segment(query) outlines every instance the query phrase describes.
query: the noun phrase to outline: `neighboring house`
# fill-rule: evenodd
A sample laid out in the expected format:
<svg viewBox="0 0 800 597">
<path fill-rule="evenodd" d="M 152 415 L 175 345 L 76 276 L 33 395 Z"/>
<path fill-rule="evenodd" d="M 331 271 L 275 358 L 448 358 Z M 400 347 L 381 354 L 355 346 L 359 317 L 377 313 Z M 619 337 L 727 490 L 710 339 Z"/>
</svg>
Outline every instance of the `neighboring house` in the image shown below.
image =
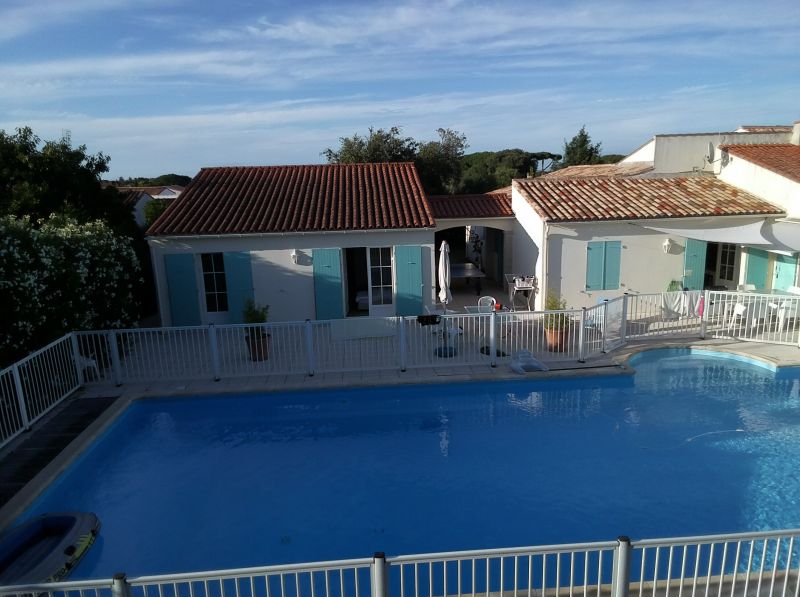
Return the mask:
<svg viewBox="0 0 800 597">
<path fill-rule="evenodd" d="M 183 192 L 184 187 L 177 185 L 171 185 L 167 186 L 136 187 L 122 186 L 116 187 L 118 191 L 123 197 L 123 203 L 133 211 L 135 220 L 138 226 L 143 228 L 147 225 L 144 213 L 145 206 L 154 199 L 172 200 L 177 198 Z"/>
<path fill-rule="evenodd" d="M 613 297 L 625 292 L 661 292 L 674 280 L 689 289 L 734 288 L 747 283 L 761 290 L 785 290 L 798 284 L 798 261 L 796 253 L 800 247 L 800 206 L 800 122 L 792 126 L 748 126 L 737 132 L 690 135 L 658 135 L 618 164 L 568 168 L 537 179 L 514 180 L 511 204 L 520 229 L 514 235 L 515 264 L 522 255 L 534 259 L 542 293 L 537 302 L 538 307 L 549 290 L 563 296 L 570 306 L 591 306 L 598 298 Z"/>
<path fill-rule="evenodd" d="M 684 174 L 702 172 L 714 173 L 714 163 L 718 158 L 714 151 L 720 144 L 743 144 L 786 143 L 790 141 L 792 127 L 774 126 L 764 127 L 752 126 L 733 132 L 699 133 L 683 134 L 658 134 L 623 159 L 620 164 L 648 162 L 653 164 L 651 174 Z"/>
<path fill-rule="evenodd" d="M 420 314 L 434 303 L 434 217 L 413 164 L 408 163 L 204 168 L 148 231 L 163 325 L 184 325 L 241 322 L 243 305 L 248 298 L 270 306 L 271 321 L 342 318 L 351 315 L 393 316 Z"/>
</svg>

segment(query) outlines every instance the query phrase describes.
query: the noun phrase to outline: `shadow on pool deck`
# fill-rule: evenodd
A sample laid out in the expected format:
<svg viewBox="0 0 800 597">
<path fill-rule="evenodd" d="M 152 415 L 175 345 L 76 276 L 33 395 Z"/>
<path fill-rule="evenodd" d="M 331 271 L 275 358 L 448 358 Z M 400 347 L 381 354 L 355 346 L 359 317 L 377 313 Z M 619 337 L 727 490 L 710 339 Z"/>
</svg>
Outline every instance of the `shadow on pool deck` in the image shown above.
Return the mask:
<svg viewBox="0 0 800 597">
<path fill-rule="evenodd" d="M 81 398 L 73 396 L 57 407 L 42 420 L 33 425 L 31 430 L 23 433 L 0 452 L 0 508 L 4 505 L 41 471 L 94 421 L 113 404 L 117 397 L 87 397 Z"/>
</svg>

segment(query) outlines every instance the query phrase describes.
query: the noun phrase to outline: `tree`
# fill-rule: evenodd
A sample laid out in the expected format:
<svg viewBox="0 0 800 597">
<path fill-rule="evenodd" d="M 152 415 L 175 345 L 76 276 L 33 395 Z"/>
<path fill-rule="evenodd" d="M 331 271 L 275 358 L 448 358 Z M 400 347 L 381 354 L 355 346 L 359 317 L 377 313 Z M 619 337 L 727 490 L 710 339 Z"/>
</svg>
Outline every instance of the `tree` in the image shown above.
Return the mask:
<svg viewBox="0 0 800 597">
<path fill-rule="evenodd" d="M 544 163 L 548 160 L 552 162 L 561 159 L 560 155 L 547 152 L 527 152 L 520 149 L 506 149 L 495 152 L 480 152 L 466 155 L 462 157 L 463 172 L 458 191 L 462 193 L 482 193 L 510 185 L 512 179 L 533 176 L 548 169 L 551 165 Z"/>
<path fill-rule="evenodd" d="M 69 215 L 81 223 L 103 218 L 118 232 L 130 235 L 136 235 L 136 226 L 130 209 L 123 204 L 121 198 L 115 189 L 101 187 L 101 175 L 108 171 L 109 157 L 101 153 L 93 155 L 88 153 L 85 145 L 72 147 L 69 135 L 57 141 L 48 141 L 43 144 L 30 128 L 24 126 L 11 135 L 0 129 L 0 215 L 29 216 L 34 223 L 54 213 Z"/>
<path fill-rule="evenodd" d="M 562 166 L 566 167 L 575 165 L 594 164 L 600 163 L 600 153 L 601 143 L 592 144 L 589 134 L 586 131 L 584 124 L 580 130 L 568 143 L 565 139 Z"/>
<path fill-rule="evenodd" d="M 461 159 L 467 146 L 466 136 L 456 131 L 450 129 L 438 128 L 437 132 L 440 140 L 427 142 L 420 145 L 415 163 L 423 186 L 429 194 L 455 193 L 460 183 L 462 168 Z"/>
<path fill-rule="evenodd" d="M 417 155 L 419 145 L 412 137 L 400 137 L 401 130 L 399 127 L 394 126 L 387 130 L 370 128 L 367 137 L 355 133 L 352 137 L 343 137 L 339 139 L 340 145 L 338 149 L 327 148 L 322 153 L 329 163 L 360 163 L 401 162 L 414 161 Z"/>
<path fill-rule="evenodd" d="M 465 136 L 457 131 L 441 128 L 437 130 L 439 137 L 436 141 L 420 142 L 411 137 L 402 137 L 400 127 L 394 126 L 387 130 L 370 128 L 367 136 L 355 134 L 351 137 L 340 138 L 339 149 L 327 148 L 322 153 L 329 163 L 415 162 L 423 186 L 429 194 L 452 192 L 458 185 L 461 169 L 460 160 L 467 145 Z"/>
<path fill-rule="evenodd" d="M 155 221 L 167 208 L 170 200 L 158 199 L 154 199 L 148 202 L 144 207 L 143 211 L 145 222 L 147 227 L 150 227 Z"/>
<path fill-rule="evenodd" d="M 103 221 L 81 223 L 62 215 L 56 215 L 36 224 L 28 217 L 1 216 L 0 224 L 0 301 L 5 307 L 4 315 L 0 320 L 0 362 L 6 364 L 70 331 L 130 327 L 138 318 L 138 305 L 134 298 L 135 288 L 141 285 L 140 266 L 131 239 L 117 234 Z"/>
</svg>

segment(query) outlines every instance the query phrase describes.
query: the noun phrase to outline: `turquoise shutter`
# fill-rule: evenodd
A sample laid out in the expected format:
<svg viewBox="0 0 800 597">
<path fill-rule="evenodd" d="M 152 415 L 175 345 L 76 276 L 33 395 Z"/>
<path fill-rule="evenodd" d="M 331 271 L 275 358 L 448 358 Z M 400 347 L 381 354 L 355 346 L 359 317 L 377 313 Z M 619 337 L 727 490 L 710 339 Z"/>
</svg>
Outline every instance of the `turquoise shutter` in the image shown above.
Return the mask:
<svg viewBox="0 0 800 597">
<path fill-rule="evenodd" d="M 753 284 L 759 290 L 766 290 L 768 266 L 768 253 L 764 250 L 748 248 L 748 252 L 745 281 L 748 284 Z"/>
<path fill-rule="evenodd" d="M 693 239 L 687 239 L 686 243 L 684 259 L 684 272 L 683 283 L 684 287 L 690 290 L 703 290 L 704 286 L 707 242 Z"/>
<path fill-rule="evenodd" d="M 776 254 L 775 259 L 775 275 L 772 289 L 785 291 L 791 286 L 795 285 L 796 272 L 797 268 L 797 256 L 793 255 L 791 256 Z"/>
<path fill-rule="evenodd" d="M 223 254 L 228 300 L 228 315 L 230 323 L 242 323 L 242 318 L 245 301 L 253 298 L 253 284 L 251 262 L 251 256 L 249 252 L 227 252 Z"/>
<path fill-rule="evenodd" d="M 396 315 L 417 315 L 422 314 L 422 250 L 420 246 L 395 246 L 394 251 L 394 258 L 396 285 Z"/>
<path fill-rule="evenodd" d="M 602 290 L 604 279 L 605 243 L 601 241 L 588 242 L 587 251 L 586 284 L 586 290 Z"/>
<path fill-rule="evenodd" d="M 605 243 L 605 257 L 604 262 L 603 285 L 603 290 L 615 290 L 619 288 L 620 278 L 621 248 L 621 241 L 609 241 Z"/>
<path fill-rule="evenodd" d="M 317 319 L 336 319 L 345 317 L 344 302 L 341 249 L 314 249 L 312 252 L 315 302 Z"/>
<path fill-rule="evenodd" d="M 170 254 L 164 255 L 165 272 L 167 280 L 171 320 L 172 326 L 183 326 L 200 325 L 201 321 L 195 269 L 195 258 L 193 254 Z"/>
</svg>

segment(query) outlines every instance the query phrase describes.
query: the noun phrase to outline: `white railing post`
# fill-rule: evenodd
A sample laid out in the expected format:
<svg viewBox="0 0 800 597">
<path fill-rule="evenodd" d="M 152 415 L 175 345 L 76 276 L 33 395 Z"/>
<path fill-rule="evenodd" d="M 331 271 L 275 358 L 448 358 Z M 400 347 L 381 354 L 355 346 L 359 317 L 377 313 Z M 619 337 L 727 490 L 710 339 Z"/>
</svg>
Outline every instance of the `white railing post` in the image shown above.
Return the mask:
<svg viewBox="0 0 800 597">
<path fill-rule="evenodd" d="M 75 332 L 71 332 L 69 335 L 71 344 L 72 356 L 75 367 L 78 385 L 82 387 L 85 383 L 82 359 L 79 349 L 78 341 Z"/>
<path fill-rule="evenodd" d="M 609 300 L 605 298 L 603 303 L 602 324 L 602 339 L 601 352 L 606 354 L 607 350 L 607 326 L 608 320 L 607 315 Z"/>
<path fill-rule="evenodd" d="M 706 339 L 707 329 L 708 311 L 710 307 L 710 290 L 705 290 L 703 294 L 703 301 L 701 318 L 700 325 L 700 339 Z"/>
<path fill-rule="evenodd" d="M 112 597 L 131 597 L 130 583 L 129 584 L 125 573 L 116 573 L 113 577 L 111 589 L 111 593 Z"/>
<path fill-rule="evenodd" d="M 578 362 L 582 363 L 585 362 L 585 344 L 586 314 L 587 308 L 582 306 L 581 312 L 578 345 Z"/>
<path fill-rule="evenodd" d="M 622 310 L 621 314 L 620 337 L 620 343 L 623 344 L 626 342 L 627 327 L 628 311 L 628 293 L 624 293 L 622 297 Z"/>
<path fill-rule="evenodd" d="M 614 552 L 614 562 L 612 574 L 612 586 L 611 597 L 628 597 L 629 593 L 630 573 L 630 559 L 632 548 L 630 540 L 627 536 L 620 536 L 618 539 L 618 544 Z"/>
<path fill-rule="evenodd" d="M 208 336 L 209 340 L 209 346 L 213 379 L 215 381 L 220 381 L 220 367 L 219 352 L 217 340 L 217 333 L 214 324 L 209 324 Z"/>
<path fill-rule="evenodd" d="M 406 333 L 406 324 L 404 316 L 398 316 L 398 331 L 399 353 L 400 372 L 405 372 L 407 368 L 407 356 Z"/>
<path fill-rule="evenodd" d="M 113 372 L 114 382 L 116 386 L 122 385 L 122 382 L 120 358 L 117 340 L 117 336 L 116 332 L 112 330 L 113 331 L 108 332 L 107 339 L 111 355 L 111 359 Z"/>
<path fill-rule="evenodd" d="M 30 425 L 25 399 L 18 368 L 18 364 L 13 364 L 12 369 L 13 377 L 16 391 L 18 404 L 24 429 L 29 429 Z"/>
<path fill-rule="evenodd" d="M 314 344 L 313 339 L 313 330 L 311 320 L 307 319 L 305 327 L 305 335 L 308 369 L 308 376 L 314 376 L 315 372 Z"/>
<path fill-rule="evenodd" d="M 490 327 L 489 334 L 490 366 L 494 368 L 497 364 L 496 332 L 497 324 L 497 312 L 493 310 L 490 314 L 490 319 L 489 323 Z"/>
<path fill-rule="evenodd" d="M 389 597 L 387 566 L 384 552 L 375 552 L 371 566 L 372 586 L 371 597 Z"/>
</svg>

